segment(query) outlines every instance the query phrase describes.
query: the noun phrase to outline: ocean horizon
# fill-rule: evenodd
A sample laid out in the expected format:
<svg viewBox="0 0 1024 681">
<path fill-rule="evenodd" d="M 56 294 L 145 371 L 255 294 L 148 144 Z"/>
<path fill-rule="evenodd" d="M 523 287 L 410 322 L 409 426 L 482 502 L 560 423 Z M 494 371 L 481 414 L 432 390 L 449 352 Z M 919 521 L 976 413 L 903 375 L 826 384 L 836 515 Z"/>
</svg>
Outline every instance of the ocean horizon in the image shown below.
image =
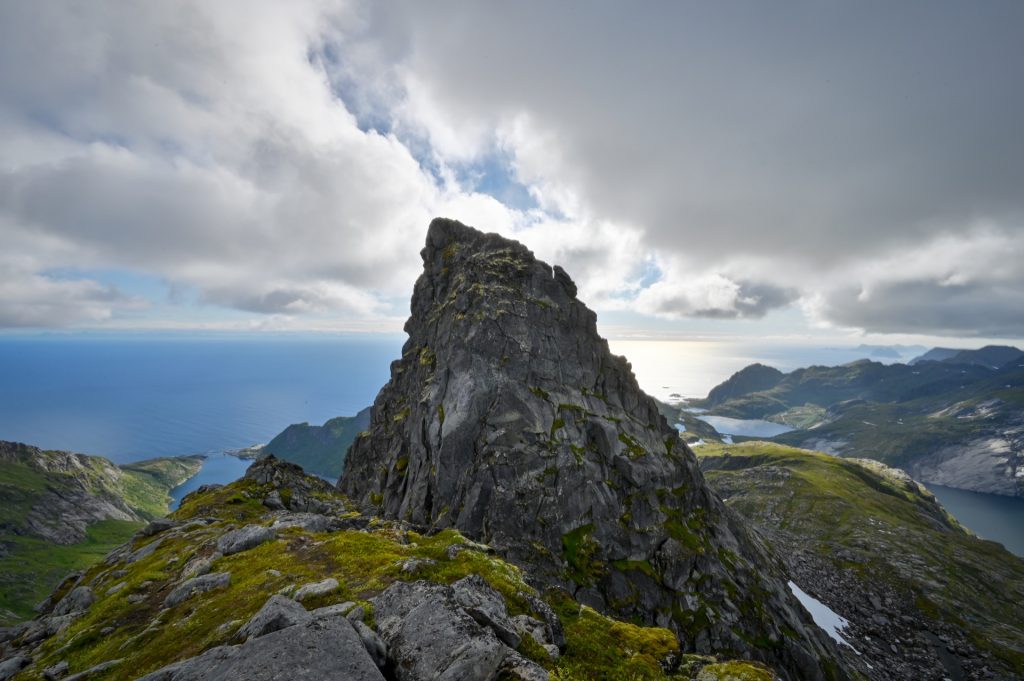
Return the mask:
<svg viewBox="0 0 1024 681">
<path fill-rule="evenodd" d="M 390 362 L 399 357 L 404 336 L 273 335 L 171 336 L 138 334 L 122 336 L 54 335 L 0 337 L 0 372 L 5 390 L 0 391 L 0 438 L 43 447 L 103 456 L 120 463 L 162 456 L 220 453 L 266 442 L 293 422 L 318 424 L 337 416 L 352 415 L 371 404 L 390 375 Z M 714 386 L 751 362 L 767 363 L 787 371 L 810 364 L 840 364 L 866 356 L 856 348 L 740 342 L 612 340 L 611 349 L 629 359 L 640 384 L 647 393 L 662 400 L 704 396 Z"/>
</svg>

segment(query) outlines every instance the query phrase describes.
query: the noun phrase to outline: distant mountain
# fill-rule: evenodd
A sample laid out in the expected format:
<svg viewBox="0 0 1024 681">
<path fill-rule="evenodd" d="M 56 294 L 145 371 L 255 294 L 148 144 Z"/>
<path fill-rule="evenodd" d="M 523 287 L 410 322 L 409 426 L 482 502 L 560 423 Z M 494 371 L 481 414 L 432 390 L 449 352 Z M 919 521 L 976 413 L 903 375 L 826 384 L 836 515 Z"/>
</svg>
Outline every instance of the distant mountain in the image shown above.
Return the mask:
<svg viewBox="0 0 1024 681">
<path fill-rule="evenodd" d="M 914 365 L 923 362 L 933 361 L 937 362 L 946 360 L 954 357 L 963 351 L 959 349 L 936 347 L 929 350 L 925 353 L 911 360 L 907 364 Z"/>
<path fill-rule="evenodd" d="M 23 619 L 31 615 L 33 606 L 49 593 L 68 572 L 87 567 L 125 540 L 148 520 L 167 514 L 170 500 L 169 491 L 195 474 L 202 465 L 202 457 L 161 458 L 118 466 L 104 458 L 60 451 L 45 451 L 25 444 L 0 441 L 0 623 Z"/>
<path fill-rule="evenodd" d="M 351 417 L 341 416 L 329 420 L 321 426 L 312 426 L 307 423 L 290 425 L 263 447 L 262 454 L 272 454 L 282 459 L 298 464 L 306 470 L 328 478 L 336 478 L 340 476 L 347 450 L 358 434 L 370 425 L 370 408 L 366 408 Z"/>
<path fill-rule="evenodd" d="M 934 348 L 923 355 L 911 360 L 910 364 L 914 365 L 929 361 L 937 361 L 955 364 L 974 364 L 994 369 L 1002 368 L 1009 363 L 1024 358 L 1024 351 L 1012 346 L 986 346 L 976 350 L 960 350 L 945 348 Z"/>
<path fill-rule="evenodd" d="M 943 360 L 948 363 L 975 364 L 994 369 L 1000 368 L 1012 362 L 1018 361 L 1024 358 L 1024 351 L 1012 346 L 986 346 L 977 350 L 965 350 L 958 353 L 953 357 Z"/>
<path fill-rule="evenodd" d="M 798 428 L 773 440 L 845 456 L 869 456 L 904 469 L 926 482 L 976 491 L 1024 497 L 1024 370 L 1012 362 L 1006 369 L 992 369 L 977 362 L 923 361 L 910 366 L 901 364 L 886 365 L 864 360 L 838 367 L 812 367 L 791 372 L 770 389 L 739 394 L 723 402 L 712 403 L 711 396 L 703 403 L 717 415 L 771 420 Z M 1003 356 L 983 352 L 981 357 Z"/>
<path fill-rule="evenodd" d="M 875 358 L 896 359 L 900 359 L 906 355 L 913 353 L 919 353 L 926 349 L 922 346 L 890 345 L 883 345 L 861 344 L 855 350 L 865 353 L 869 357 Z"/>
<path fill-rule="evenodd" d="M 710 407 L 716 406 L 731 399 L 756 392 L 765 391 L 775 387 L 784 378 L 785 374 L 777 369 L 757 363 L 750 365 L 735 373 L 728 379 L 711 390 L 705 402 L 705 406 Z"/>
<path fill-rule="evenodd" d="M 728 504 L 754 524 L 784 561 L 798 585 L 850 623 L 841 633 L 870 665 L 872 681 L 903 681 L 907 679 L 1024 679 L 1024 624 L 1019 609 L 1024 600 L 1024 561 L 994 542 L 981 540 L 960 528 L 929 491 L 902 472 L 865 459 L 842 459 L 761 441 L 726 446 L 716 445 L 696 448 L 706 479 Z"/>
</svg>

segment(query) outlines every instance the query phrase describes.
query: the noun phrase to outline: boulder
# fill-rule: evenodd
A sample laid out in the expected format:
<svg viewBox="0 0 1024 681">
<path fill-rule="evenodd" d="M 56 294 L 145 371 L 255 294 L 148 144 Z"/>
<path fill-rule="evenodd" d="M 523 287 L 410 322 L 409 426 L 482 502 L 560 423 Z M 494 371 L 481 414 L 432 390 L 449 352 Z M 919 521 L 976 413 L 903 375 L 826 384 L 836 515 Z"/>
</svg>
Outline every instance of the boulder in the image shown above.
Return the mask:
<svg viewBox="0 0 1024 681">
<path fill-rule="evenodd" d="M 378 634 L 360 620 L 349 620 L 353 628 L 359 636 L 370 657 L 379 668 L 385 668 L 387 664 L 387 646 Z"/>
<path fill-rule="evenodd" d="M 452 584 L 452 593 L 457 603 L 478 623 L 491 629 L 499 639 L 511 648 L 516 649 L 522 641 L 514 623 L 509 616 L 505 603 L 501 595 L 491 587 L 479 575 L 473 574 Z"/>
<path fill-rule="evenodd" d="M 322 581 L 304 585 L 297 590 L 293 596 L 294 600 L 301 602 L 312 598 L 330 593 L 339 588 L 339 582 L 333 578 L 328 578 Z"/>
<path fill-rule="evenodd" d="M 266 635 L 285 628 L 304 623 L 311 619 L 311 615 L 298 603 L 290 599 L 275 594 L 271 596 L 257 613 L 244 625 L 240 628 L 236 634 L 237 639 L 244 641 Z"/>
<path fill-rule="evenodd" d="M 226 556 L 252 549 L 261 544 L 276 538 L 276 532 L 271 528 L 260 525 L 248 525 L 242 528 L 228 532 L 217 539 L 217 547 L 221 554 Z"/>
<path fill-rule="evenodd" d="M 319 681 L 323 679 L 343 679 L 347 681 L 384 681 L 384 677 L 368 654 L 360 637 L 345 618 L 315 619 L 249 640 L 241 645 L 215 647 L 196 657 L 173 664 L 142 677 L 139 681 L 221 681 L 225 679 L 244 679 L 248 681 Z"/>
<path fill-rule="evenodd" d="M 64 597 L 54 608 L 52 612 L 53 616 L 59 616 L 83 612 L 89 608 L 96 600 L 96 596 L 91 588 L 86 586 L 80 586 L 75 588 Z"/>
<path fill-rule="evenodd" d="M 69 663 L 65 660 L 45 669 L 43 673 L 44 677 L 47 681 L 55 681 L 66 676 L 69 670 Z"/>
<path fill-rule="evenodd" d="M 141 536 L 152 536 L 176 527 L 178 524 L 177 522 L 168 518 L 159 518 L 153 520 L 140 531 Z"/>
<path fill-rule="evenodd" d="M 503 663 L 514 651 L 499 640 L 490 627 L 482 626 L 466 612 L 456 599 L 452 587 L 420 581 L 415 583 L 397 582 L 372 600 L 379 633 L 387 645 L 389 661 L 398 681 L 454 681 L 464 679 L 477 679 L 484 681 L 497 678 Z"/>
<path fill-rule="evenodd" d="M 195 595 L 203 593 L 219 588 L 227 587 L 230 583 L 230 573 L 221 572 L 208 574 L 186 580 L 174 589 L 167 597 L 164 602 L 164 607 L 174 607 Z"/>
<path fill-rule="evenodd" d="M 0 663 L 0 681 L 6 681 L 15 675 L 31 662 L 31 658 L 25 655 L 17 655 L 1 662 Z"/>
</svg>

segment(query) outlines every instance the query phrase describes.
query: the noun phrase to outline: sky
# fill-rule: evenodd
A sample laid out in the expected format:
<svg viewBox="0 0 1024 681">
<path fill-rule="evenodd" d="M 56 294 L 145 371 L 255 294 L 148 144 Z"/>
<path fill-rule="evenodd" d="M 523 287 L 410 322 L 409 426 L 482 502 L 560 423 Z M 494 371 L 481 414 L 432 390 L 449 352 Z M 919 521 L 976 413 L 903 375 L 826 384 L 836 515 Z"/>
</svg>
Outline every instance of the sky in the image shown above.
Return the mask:
<svg viewBox="0 0 1024 681">
<path fill-rule="evenodd" d="M 1018 2 L 623 2 L 360 2 L 356 0 L 104 2 L 4 0 L 0 2 L 0 331 L 150 330 L 400 332 L 429 220 L 440 215 L 514 238 L 571 274 L 608 335 L 632 338 L 794 338 L 971 346 L 1024 339 L 1024 4 Z"/>
</svg>

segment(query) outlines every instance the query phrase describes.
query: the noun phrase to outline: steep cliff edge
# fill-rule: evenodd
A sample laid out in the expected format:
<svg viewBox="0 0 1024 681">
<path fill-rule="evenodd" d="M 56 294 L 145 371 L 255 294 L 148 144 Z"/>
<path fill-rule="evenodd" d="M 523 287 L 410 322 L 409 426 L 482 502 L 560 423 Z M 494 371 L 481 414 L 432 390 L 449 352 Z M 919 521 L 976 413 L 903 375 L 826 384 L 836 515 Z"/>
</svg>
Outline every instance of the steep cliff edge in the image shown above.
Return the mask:
<svg viewBox="0 0 1024 681">
<path fill-rule="evenodd" d="M 613 355 L 597 332 L 595 314 L 576 298 L 576 287 L 564 270 L 538 261 L 524 245 L 440 218 L 432 222 L 422 254 L 425 270 L 416 283 L 406 330 L 410 337 L 373 407 L 369 430 L 352 444 L 339 488 L 380 515 L 440 529 L 455 528 L 496 548 L 508 560 L 527 567 L 537 585 L 566 587 L 578 601 L 617 616 L 672 629 L 685 651 L 729 653 L 766 661 L 790 678 L 844 678 L 838 652 L 789 593 L 783 576 L 758 537 L 707 488 L 693 454 L 638 386 L 627 361 Z"/>
</svg>

